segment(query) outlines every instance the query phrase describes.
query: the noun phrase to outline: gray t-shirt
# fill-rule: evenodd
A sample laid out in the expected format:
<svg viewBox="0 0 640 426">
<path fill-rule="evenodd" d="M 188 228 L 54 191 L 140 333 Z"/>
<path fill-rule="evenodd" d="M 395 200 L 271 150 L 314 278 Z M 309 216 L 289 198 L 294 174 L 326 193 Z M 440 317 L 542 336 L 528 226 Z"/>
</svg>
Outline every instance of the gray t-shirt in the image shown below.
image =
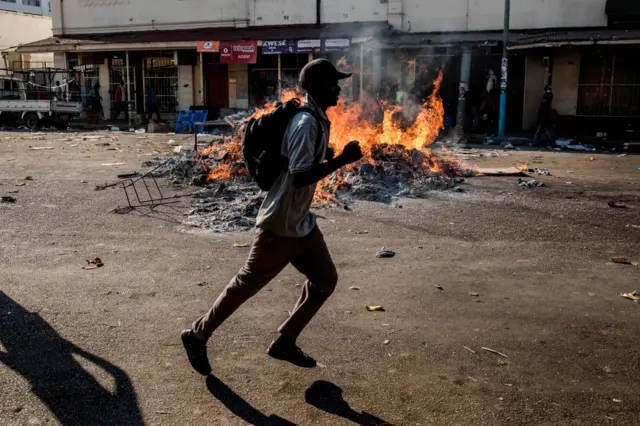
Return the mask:
<svg viewBox="0 0 640 426">
<path fill-rule="evenodd" d="M 300 112 L 296 114 L 289 124 L 285 133 L 282 146 L 282 155 L 288 159 L 289 165 L 288 169 L 282 173 L 268 193 L 258 213 L 256 227 L 270 231 L 279 236 L 286 237 L 305 237 L 313 230 L 316 224 L 316 217 L 310 210 L 317 184 L 296 189 L 293 183 L 293 174 L 305 171 L 324 160 L 329 141 L 329 122 L 324 112 L 318 108 L 313 100 L 308 95 L 304 106 L 315 110 L 319 120 L 307 112 Z M 318 140 L 318 125 L 322 133 L 322 137 Z"/>
</svg>

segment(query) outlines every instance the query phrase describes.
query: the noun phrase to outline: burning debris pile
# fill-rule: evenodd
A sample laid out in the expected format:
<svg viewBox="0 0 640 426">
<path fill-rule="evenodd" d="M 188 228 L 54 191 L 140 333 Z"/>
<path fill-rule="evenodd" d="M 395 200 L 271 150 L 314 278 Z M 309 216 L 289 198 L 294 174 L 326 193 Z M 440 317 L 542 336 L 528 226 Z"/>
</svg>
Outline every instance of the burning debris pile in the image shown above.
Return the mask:
<svg viewBox="0 0 640 426">
<path fill-rule="evenodd" d="M 358 140 L 364 153 L 363 161 L 338 171 L 318 184 L 315 200 L 317 205 L 332 203 L 341 204 L 357 200 L 391 202 L 394 198 L 406 196 L 423 197 L 428 191 L 450 189 L 463 180 L 459 177 L 475 175 L 474 170 L 464 167 L 450 155 L 438 156 L 429 149 L 443 127 L 444 109 L 438 93 L 441 81 L 441 75 L 434 83 L 433 91 L 424 104 L 387 105 L 372 101 L 348 104 L 344 100 L 327 112 L 331 125 L 330 145 L 338 154 L 349 141 Z M 172 159 L 158 169 L 158 176 L 166 176 L 175 183 L 205 185 L 195 200 L 186 224 L 221 232 L 245 230 L 252 227 L 263 197 L 258 188 L 248 177 L 242 154 L 242 140 L 243 126 L 238 126 L 234 137 L 214 142 L 200 153 L 193 153 Z M 276 104 L 268 104 L 252 113 L 251 117 L 259 117 L 274 110 Z M 301 95 L 293 91 L 286 91 L 281 98 L 283 102 Z"/>
</svg>

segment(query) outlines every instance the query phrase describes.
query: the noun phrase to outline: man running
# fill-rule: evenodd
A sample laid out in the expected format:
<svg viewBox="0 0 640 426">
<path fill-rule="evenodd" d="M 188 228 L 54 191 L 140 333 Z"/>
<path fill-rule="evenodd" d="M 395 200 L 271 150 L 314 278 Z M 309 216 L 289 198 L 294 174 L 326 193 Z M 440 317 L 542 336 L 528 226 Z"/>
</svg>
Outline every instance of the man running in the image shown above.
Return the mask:
<svg viewBox="0 0 640 426">
<path fill-rule="evenodd" d="M 256 224 L 257 233 L 248 258 L 245 264 L 222 292 L 210 310 L 193 324 L 192 328 L 182 332 L 182 340 L 192 367 L 202 375 L 211 374 L 211 368 L 207 355 L 206 344 L 213 333 L 231 314 L 272 280 L 290 263 L 307 278 L 300 297 L 288 319 L 278 328 L 279 336 L 269 345 L 268 354 L 274 358 L 290 362 L 300 367 L 311 368 L 316 367 L 316 361 L 297 346 L 296 339 L 334 290 L 338 279 L 337 273 L 322 234 L 316 223 L 316 217 L 310 210 L 317 183 L 335 171 L 362 158 L 359 142 L 353 141 L 346 145 L 341 154 L 335 158 L 328 147 L 330 124 L 325 112 L 328 108 L 336 105 L 341 91 L 338 81 L 352 76 L 338 71 L 329 60 L 319 59 L 310 62 L 301 70 L 300 85 L 307 93 L 305 106 L 315 111 L 314 115 L 308 112 L 299 112 L 290 122 L 284 136 L 281 153 L 288 159 L 288 169 L 283 172 L 268 193 L 259 211 Z"/>
</svg>

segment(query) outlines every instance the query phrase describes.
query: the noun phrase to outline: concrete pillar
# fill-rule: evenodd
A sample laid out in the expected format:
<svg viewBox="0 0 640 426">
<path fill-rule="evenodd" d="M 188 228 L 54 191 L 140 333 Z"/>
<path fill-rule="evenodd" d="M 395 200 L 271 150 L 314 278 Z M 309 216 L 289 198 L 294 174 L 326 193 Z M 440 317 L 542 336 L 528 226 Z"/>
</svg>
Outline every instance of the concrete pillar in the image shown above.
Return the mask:
<svg viewBox="0 0 640 426">
<path fill-rule="evenodd" d="M 182 110 L 186 110 L 190 108 L 190 106 L 194 105 L 193 90 L 193 65 L 178 65 L 178 76 L 177 99 L 178 104 L 177 109 L 178 111 Z"/>
<path fill-rule="evenodd" d="M 108 58 L 105 58 L 104 63 L 99 65 L 99 72 L 100 94 L 102 98 L 102 103 L 105 117 L 109 119 L 111 115 L 111 100 L 109 91 L 110 87 L 109 70 L 109 62 Z"/>
<path fill-rule="evenodd" d="M 377 93 L 380 88 L 381 84 L 382 76 L 382 55 L 380 49 L 375 49 L 377 50 L 373 50 L 373 93 Z"/>
<path fill-rule="evenodd" d="M 464 132 L 465 121 L 466 117 L 466 109 L 467 93 L 469 89 L 469 83 L 471 67 L 471 48 L 465 47 L 462 52 L 460 76 L 459 95 L 457 108 L 456 131 L 458 137 L 462 136 Z"/>
<path fill-rule="evenodd" d="M 198 91 L 199 95 L 200 105 L 203 106 L 205 105 L 205 101 L 204 78 L 204 62 L 203 54 L 202 51 L 199 55 L 198 79 L 199 85 L 199 89 Z"/>
</svg>

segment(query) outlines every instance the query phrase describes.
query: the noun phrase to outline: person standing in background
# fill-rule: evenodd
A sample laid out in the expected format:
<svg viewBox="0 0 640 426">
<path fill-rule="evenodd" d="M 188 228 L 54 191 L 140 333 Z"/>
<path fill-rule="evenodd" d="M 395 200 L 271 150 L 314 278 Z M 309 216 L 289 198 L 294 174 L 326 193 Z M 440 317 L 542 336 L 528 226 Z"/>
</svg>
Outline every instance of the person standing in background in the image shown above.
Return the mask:
<svg viewBox="0 0 640 426">
<path fill-rule="evenodd" d="M 147 87 L 147 94 L 148 100 L 147 98 L 148 112 L 148 120 L 151 120 L 154 113 L 156 114 L 157 120 L 161 120 L 158 99 L 156 89 L 152 84 Z"/>
<path fill-rule="evenodd" d="M 124 112 L 125 120 L 129 121 L 129 115 L 127 102 L 125 100 L 125 84 L 122 80 L 115 91 L 114 98 L 114 105 L 115 103 L 114 111 L 112 115 L 112 120 L 117 120 L 121 112 Z"/>
</svg>

